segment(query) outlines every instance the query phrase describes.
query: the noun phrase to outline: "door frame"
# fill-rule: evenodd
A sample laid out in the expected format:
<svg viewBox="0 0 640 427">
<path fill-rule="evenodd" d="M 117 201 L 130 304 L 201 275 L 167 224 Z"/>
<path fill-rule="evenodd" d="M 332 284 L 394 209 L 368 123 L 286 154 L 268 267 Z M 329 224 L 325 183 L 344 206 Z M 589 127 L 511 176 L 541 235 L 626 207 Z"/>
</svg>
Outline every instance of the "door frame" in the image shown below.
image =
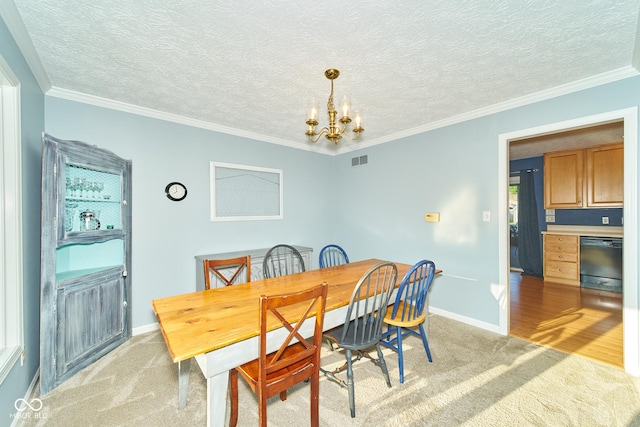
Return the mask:
<svg viewBox="0 0 640 427">
<path fill-rule="evenodd" d="M 613 122 L 624 121 L 624 206 L 623 215 L 624 219 L 623 234 L 624 241 L 623 266 L 623 345 L 625 371 L 634 376 L 640 376 L 640 329 L 638 271 L 637 263 L 638 253 L 638 107 L 632 107 L 555 123 L 500 134 L 498 138 L 499 150 L 499 163 L 498 167 L 499 179 L 499 208 L 498 212 L 499 232 L 499 282 L 501 286 L 499 332 L 505 335 L 509 334 L 510 307 L 508 223 L 509 148 L 510 141 Z"/>
</svg>

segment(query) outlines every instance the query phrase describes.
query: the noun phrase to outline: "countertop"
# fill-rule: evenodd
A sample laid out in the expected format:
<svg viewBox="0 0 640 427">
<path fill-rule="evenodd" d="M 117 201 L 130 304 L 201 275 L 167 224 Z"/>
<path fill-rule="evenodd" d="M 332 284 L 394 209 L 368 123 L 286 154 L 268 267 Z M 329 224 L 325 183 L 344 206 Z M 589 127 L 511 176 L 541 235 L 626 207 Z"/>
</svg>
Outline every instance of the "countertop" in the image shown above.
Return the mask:
<svg viewBox="0 0 640 427">
<path fill-rule="evenodd" d="M 542 234 L 554 234 L 573 235 L 584 236 L 607 237 L 623 238 L 623 227 L 613 226 L 587 226 L 565 225 L 547 225 L 547 231 L 543 231 Z"/>
</svg>

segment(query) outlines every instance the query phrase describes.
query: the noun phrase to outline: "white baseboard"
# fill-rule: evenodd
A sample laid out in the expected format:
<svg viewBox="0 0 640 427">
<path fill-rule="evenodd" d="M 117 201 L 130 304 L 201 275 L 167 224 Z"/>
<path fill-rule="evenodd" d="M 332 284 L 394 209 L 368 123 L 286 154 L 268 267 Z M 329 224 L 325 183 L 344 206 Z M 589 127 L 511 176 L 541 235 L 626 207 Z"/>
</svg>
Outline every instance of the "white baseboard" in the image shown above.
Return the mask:
<svg viewBox="0 0 640 427">
<path fill-rule="evenodd" d="M 138 327 L 132 329 L 132 336 L 134 336 L 160 329 L 159 328 L 159 324 L 156 322 L 151 324 L 145 325 Z"/>
<path fill-rule="evenodd" d="M 499 330 L 499 326 L 480 321 L 476 319 L 471 318 L 454 313 L 434 307 L 429 307 L 429 312 L 434 314 L 454 320 L 473 326 L 503 335 Z"/>
<path fill-rule="evenodd" d="M 38 368 L 25 394 L 24 398 L 24 402 L 30 402 L 30 396 L 32 396 L 33 391 L 37 383 L 39 377 L 40 369 Z M 23 420 L 20 416 L 14 416 L 10 427 L 17 427 L 21 425 Z"/>
</svg>

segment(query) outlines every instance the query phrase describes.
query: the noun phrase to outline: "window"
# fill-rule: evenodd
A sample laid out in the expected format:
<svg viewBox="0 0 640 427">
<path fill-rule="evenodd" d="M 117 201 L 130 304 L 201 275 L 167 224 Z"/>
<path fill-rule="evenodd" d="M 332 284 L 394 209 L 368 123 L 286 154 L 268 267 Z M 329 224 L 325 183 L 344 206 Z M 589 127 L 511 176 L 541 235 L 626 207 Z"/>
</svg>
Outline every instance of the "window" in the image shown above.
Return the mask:
<svg viewBox="0 0 640 427">
<path fill-rule="evenodd" d="M 520 176 L 511 176 L 509 184 L 509 210 L 508 214 L 510 238 L 510 267 L 513 269 L 521 269 L 519 258 L 519 248 L 518 244 L 519 240 L 518 219 L 518 197 L 520 180 Z"/>
<path fill-rule="evenodd" d="M 211 221 L 217 221 L 283 219 L 283 201 L 282 174 L 281 170 L 230 164 L 224 163 L 210 162 L 211 209 Z"/>
<path fill-rule="evenodd" d="M 3 172 L 0 176 L 0 342 L 0 382 L 2 382 L 23 352 L 22 287 L 23 289 L 22 263 L 21 187 L 20 122 L 19 82 L 10 70 L 4 59 L 0 56 L 0 163 Z"/>
</svg>

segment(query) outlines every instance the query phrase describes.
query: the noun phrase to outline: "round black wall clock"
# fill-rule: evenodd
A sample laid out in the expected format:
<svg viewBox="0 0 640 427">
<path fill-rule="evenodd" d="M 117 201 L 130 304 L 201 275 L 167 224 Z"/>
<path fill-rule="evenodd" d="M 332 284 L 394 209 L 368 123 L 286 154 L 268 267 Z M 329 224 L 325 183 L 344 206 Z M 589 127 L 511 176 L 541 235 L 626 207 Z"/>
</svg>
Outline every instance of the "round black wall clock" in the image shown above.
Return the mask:
<svg viewBox="0 0 640 427">
<path fill-rule="evenodd" d="M 168 198 L 173 201 L 180 201 L 186 198 L 187 194 L 187 189 L 185 185 L 179 182 L 170 182 L 165 188 L 165 193 Z"/>
</svg>

